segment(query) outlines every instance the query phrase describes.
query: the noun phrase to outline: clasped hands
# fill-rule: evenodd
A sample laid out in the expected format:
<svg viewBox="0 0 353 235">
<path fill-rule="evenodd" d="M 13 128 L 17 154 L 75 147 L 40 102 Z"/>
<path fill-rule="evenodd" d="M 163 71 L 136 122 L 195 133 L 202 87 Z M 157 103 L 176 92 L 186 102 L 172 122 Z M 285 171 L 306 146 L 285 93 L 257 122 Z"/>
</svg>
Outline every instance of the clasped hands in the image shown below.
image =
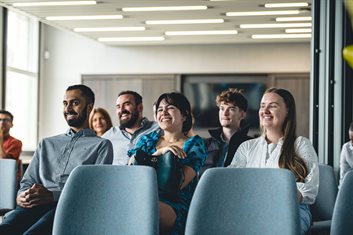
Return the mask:
<svg viewBox="0 0 353 235">
<path fill-rule="evenodd" d="M 47 189 L 42 185 L 38 184 L 33 184 L 32 187 L 23 192 L 20 193 L 17 197 L 16 201 L 18 205 L 24 208 L 31 208 L 35 206 L 46 204 L 47 204 L 53 201 L 53 193 Z"/>
</svg>

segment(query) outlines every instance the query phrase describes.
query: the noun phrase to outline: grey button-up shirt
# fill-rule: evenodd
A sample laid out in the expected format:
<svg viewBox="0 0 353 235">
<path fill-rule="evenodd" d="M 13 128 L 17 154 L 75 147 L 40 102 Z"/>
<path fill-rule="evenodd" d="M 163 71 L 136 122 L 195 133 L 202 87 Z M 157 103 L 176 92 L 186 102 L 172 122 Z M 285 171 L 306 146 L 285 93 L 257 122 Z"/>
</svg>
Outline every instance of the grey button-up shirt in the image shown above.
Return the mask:
<svg viewBox="0 0 353 235">
<path fill-rule="evenodd" d="M 125 165 L 128 163 L 129 159 L 127 152 L 135 146 L 140 137 L 153 131 L 159 128 L 158 124 L 156 122 L 150 121 L 146 118 L 143 118 L 140 128 L 132 134 L 131 134 L 124 130 L 119 128 L 118 126 L 114 127 L 107 131 L 102 137 L 108 139 L 112 142 L 114 151 L 114 156 L 113 165 Z"/>
<path fill-rule="evenodd" d="M 70 129 L 64 134 L 63 134 L 43 139 L 39 144 L 34 154 L 30 164 L 25 173 L 21 182 L 18 194 L 30 188 L 34 183 L 41 184 L 53 193 L 54 201 L 58 200 L 65 183 L 69 175 L 74 168 L 80 165 L 95 164 L 111 164 L 113 159 L 113 149 L 110 141 L 96 136 L 96 134 L 90 129 L 83 129 L 76 133 L 75 133 Z"/>
</svg>

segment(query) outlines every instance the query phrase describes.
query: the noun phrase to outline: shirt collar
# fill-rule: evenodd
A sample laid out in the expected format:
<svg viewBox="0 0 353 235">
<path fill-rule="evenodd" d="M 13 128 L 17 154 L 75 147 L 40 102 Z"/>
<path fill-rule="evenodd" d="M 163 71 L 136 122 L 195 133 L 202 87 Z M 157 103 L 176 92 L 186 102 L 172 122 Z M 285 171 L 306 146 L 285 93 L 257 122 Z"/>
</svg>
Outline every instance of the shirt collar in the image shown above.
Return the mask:
<svg viewBox="0 0 353 235">
<path fill-rule="evenodd" d="M 80 136 L 96 136 L 95 132 L 91 129 L 90 128 L 86 128 L 82 129 L 75 133 L 71 128 L 69 128 L 66 133 L 66 135 L 71 137 Z"/>
</svg>

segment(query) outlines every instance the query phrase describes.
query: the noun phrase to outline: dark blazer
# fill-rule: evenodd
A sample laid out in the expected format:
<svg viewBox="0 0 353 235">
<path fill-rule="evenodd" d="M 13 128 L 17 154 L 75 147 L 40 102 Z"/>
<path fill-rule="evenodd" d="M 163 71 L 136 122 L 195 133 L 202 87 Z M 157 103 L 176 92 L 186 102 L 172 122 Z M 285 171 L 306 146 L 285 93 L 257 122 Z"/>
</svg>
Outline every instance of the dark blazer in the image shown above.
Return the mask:
<svg viewBox="0 0 353 235">
<path fill-rule="evenodd" d="M 200 170 L 200 177 L 204 171 L 209 168 L 214 167 L 227 167 L 232 162 L 234 155 L 240 144 L 247 140 L 252 139 L 251 137 L 247 136 L 249 129 L 248 125 L 240 130 L 234 133 L 230 140 L 229 145 L 221 139 L 222 127 L 216 128 L 218 129 L 213 129 L 208 131 L 211 137 L 204 139 L 207 148 L 208 154 L 204 164 Z M 224 159 L 224 165 L 222 160 L 222 159 Z"/>
</svg>

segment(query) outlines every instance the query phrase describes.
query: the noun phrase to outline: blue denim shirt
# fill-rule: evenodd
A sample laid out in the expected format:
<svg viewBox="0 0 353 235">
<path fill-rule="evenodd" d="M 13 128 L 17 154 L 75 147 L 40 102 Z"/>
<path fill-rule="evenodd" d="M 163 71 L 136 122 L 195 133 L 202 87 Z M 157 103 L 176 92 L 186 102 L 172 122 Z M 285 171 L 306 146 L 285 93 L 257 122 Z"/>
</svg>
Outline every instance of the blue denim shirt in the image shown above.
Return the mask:
<svg viewBox="0 0 353 235">
<path fill-rule="evenodd" d="M 34 183 L 41 184 L 53 193 L 54 201 L 58 200 L 65 183 L 69 175 L 74 168 L 80 165 L 93 164 L 111 164 L 113 159 L 113 149 L 110 141 L 96 136 L 96 134 L 90 129 L 83 129 L 75 133 L 70 129 L 64 134 L 63 134 L 43 139 L 39 144 L 34 154 L 30 164 L 26 171 L 20 184 L 20 188 L 18 194 L 30 188 Z"/>
</svg>

